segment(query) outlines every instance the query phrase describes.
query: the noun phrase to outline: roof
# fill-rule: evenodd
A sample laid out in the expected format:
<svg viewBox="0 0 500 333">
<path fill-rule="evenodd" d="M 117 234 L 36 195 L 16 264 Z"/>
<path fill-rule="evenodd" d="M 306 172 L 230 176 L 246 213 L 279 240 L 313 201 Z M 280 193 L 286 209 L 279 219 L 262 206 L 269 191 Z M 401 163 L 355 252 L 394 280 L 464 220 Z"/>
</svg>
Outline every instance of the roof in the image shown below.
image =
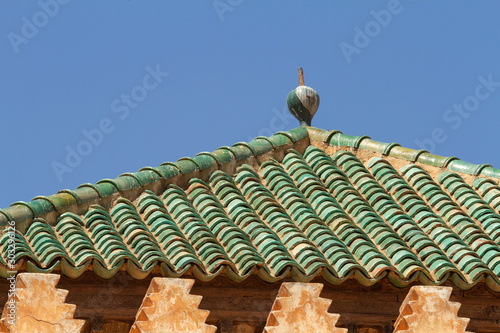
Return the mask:
<svg viewBox="0 0 500 333">
<path fill-rule="evenodd" d="M 452 157 L 443 157 L 402 147 L 394 143 L 381 143 L 364 136 L 357 137 L 310 127 L 301 127 L 285 132 L 279 132 L 268 138 L 259 137 L 248 143 L 240 143 L 162 165 L 91 184 L 84 184 L 74 191 L 64 190 L 53 196 L 36 198 L 27 203 L 18 202 L 0 212 L 0 225 L 5 228 L 9 221 L 16 220 L 16 270 L 42 272 L 59 271 L 74 279 L 89 269 L 102 278 L 110 278 L 123 269 L 139 280 L 153 273 L 174 277 L 191 274 L 204 282 L 222 274 L 239 283 L 254 273 L 269 283 L 289 277 L 297 281 L 309 281 L 319 275 L 336 286 L 348 279 L 355 279 L 365 287 L 387 278 L 394 286 L 403 287 L 415 281 L 424 284 L 439 284 L 449 280 L 464 291 L 483 281 L 493 290 L 500 292 L 500 171 L 488 165 L 474 165 Z M 4 231 L 0 244 L 0 275 L 7 276 L 8 234 Z"/>
</svg>

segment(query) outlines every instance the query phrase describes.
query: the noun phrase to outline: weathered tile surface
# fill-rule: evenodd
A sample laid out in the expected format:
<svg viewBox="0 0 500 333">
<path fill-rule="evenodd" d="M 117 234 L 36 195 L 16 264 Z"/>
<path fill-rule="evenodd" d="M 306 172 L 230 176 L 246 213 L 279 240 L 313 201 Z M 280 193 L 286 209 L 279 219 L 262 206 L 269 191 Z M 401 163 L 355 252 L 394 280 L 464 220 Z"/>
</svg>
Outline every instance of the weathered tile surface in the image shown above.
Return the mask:
<svg viewBox="0 0 500 333">
<path fill-rule="evenodd" d="M 197 309 L 202 297 L 189 294 L 195 280 L 183 279 L 154 278 L 151 283 L 146 295 L 138 312 L 130 333 L 160 333 L 164 332 L 179 333 L 215 333 L 217 328 L 206 324 L 205 321 L 210 311 Z"/>
<path fill-rule="evenodd" d="M 290 332 L 311 333 L 347 333 L 347 329 L 335 327 L 340 315 L 326 312 L 332 300 L 318 297 L 324 285 L 317 283 L 283 283 L 280 288 L 279 292 L 267 321 L 264 333 L 286 333 Z"/>
<path fill-rule="evenodd" d="M 76 306 L 72 304 L 66 304 L 65 301 L 68 291 L 60 289 L 56 289 L 60 276 L 55 274 L 38 274 L 20 273 L 16 279 L 16 288 L 15 293 L 9 299 L 5 306 L 0 323 L 0 332 L 23 333 L 31 332 L 48 333 L 82 332 L 86 321 L 73 319 Z M 12 317 L 8 316 L 11 312 L 9 305 L 15 303 L 15 310 Z"/>
<path fill-rule="evenodd" d="M 396 321 L 394 333 L 471 333 L 465 331 L 469 320 L 468 318 L 461 318 L 457 316 L 460 307 L 460 303 L 450 302 L 449 299 L 452 292 L 452 287 L 421 286 L 413 286 L 401 306 L 400 315 Z"/>
</svg>

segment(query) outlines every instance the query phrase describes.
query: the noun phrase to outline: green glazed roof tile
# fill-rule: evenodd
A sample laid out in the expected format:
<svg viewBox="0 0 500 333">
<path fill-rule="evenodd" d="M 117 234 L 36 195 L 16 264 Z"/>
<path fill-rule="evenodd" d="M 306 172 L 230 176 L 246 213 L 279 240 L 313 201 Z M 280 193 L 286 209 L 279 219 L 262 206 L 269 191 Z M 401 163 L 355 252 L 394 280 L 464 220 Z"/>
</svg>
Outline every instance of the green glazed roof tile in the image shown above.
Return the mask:
<svg viewBox="0 0 500 333">
<path fill-rule="evenodd" d="M 8 221 L 15 220 L 18 228 L 15 234 L 17 268 L 24 267 L 29 271 L 49 272 L 58 271 L 74 279 L 89 269 L 102 278 L 110 278 L 121 269 L 140 280 L 156 269 L 163 275 L 179 277 L 190 271 L 197 279 L 208 281 L 221 273 L 238 283 L 253 273 L 269 283 L 288 277 L 298 281 L 309 281 L 319 274 L 332 284 L 339 284 L 348 279 L 354 279 L 368 287 L 385 278 L 397 287 L 404 287 L 415 280 L 425 284 L 439 284 L 449 279 L 460 288 L 469 289 L 482 280 L 494 291 L 500 291 L 500 171 L 486 164 L 476 165 L 461 161 L 454 157 L 443 157 L 403 147 L 396 143 L 381 143 L 364 136 L 350 136 L 340 132 L 301 127 L 287 132 L 279 132 L 268 138 L 260 137 L 248 143 L 239 143 L 156 167 L 146 167 L 135 173 L 125 173 L 115 179 L 105 179 L 93 184 L 84 184 L 74 191 L 64 190 L 51 197 L 36 197 L 30 203 L 18 202 L 0 212 L 0 225 L 6 227 Z M 0 275 L 6 277 L 10 236 L 5 229 L 0 239 Z M 365 151 L 369 154 L 358 155 L 358 151 Z"/>
</svg>

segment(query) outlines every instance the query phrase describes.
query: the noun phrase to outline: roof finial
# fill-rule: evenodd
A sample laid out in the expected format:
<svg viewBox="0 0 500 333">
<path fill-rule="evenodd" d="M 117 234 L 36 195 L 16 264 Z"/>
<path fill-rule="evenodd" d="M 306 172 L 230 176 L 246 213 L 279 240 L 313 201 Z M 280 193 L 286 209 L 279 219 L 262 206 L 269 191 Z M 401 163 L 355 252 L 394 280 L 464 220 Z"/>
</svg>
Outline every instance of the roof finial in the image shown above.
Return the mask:
<svg viewBox="0 0 500 333">
<path fill-rule="evenodd" d="M 304 79 L 302 67 L 299 67 L 298 70 L 299 82 L 299 86 L 295 89 L 290 92 L 287 97 L 287 105 L 290 112 L 293 116 L 299 120 L 301 126 L 311 126 L 311 121 L 319 106 L 319 96 L 317 92 L 313 89 L 309 87 L 304 85 Z"/>
</svg>

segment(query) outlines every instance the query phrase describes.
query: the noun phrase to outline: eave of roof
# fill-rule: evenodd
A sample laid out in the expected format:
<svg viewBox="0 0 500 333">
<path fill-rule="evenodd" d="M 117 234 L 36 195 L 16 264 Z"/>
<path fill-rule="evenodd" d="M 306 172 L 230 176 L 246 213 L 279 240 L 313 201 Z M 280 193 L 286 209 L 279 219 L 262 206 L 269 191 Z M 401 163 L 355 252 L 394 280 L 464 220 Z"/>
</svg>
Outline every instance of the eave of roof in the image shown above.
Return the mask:
<svg viewBox="0 0 500 333">
<path fill-rule="evenodd" d="M 319 275 L 336 285 L 352 277 L 365 286 L 386 278 L 401 288 L 416 280 L 424 284 L 439 284 L 449 279 L 463 290 L 483 281 L 493 290 L 500 292 L 500 171 L 488 165 L 477 165 L 402 147 L 394 143 L 381 143 L 364 136 L 356 137 L 309 127 L 302 127 L 286 132 L 280 132 L 268 138 L 260 137 L 248 143 L 240 143 L 155 168 L 144 168 L 133 174 L 125 174 L 114 180 L 103 180 L 94 185 L 84 184 L 74 191 L 62 191 L 54 196 L 36 198 L 28 203 L 17 203 L 0 212 L 0 223 L 5 226 L 8 221 L 16 220 L 18 249 L 16 257 L 22 270 L 46 272 L 61 270 L 66 276 L 75 277 L 90 269 L 100 277 L 109 278 L 124 268 L 135 278 L 143 278 L 154 271 L 167 276 L 180 276 L 189 272 L 201 280 L 209 280 L 222 273 L 239 282 L 254 273 L 269 283 L 289 276 L 299 281 L 308 281 Z M 5 276 L 5 259 L 0 255 L 0 275 Z M 5 232 L 0 241 L 3 256 L 7 245 Z M 368 156 L 361 162 L 361 151 L 368 152 Z"/>
</svg>

